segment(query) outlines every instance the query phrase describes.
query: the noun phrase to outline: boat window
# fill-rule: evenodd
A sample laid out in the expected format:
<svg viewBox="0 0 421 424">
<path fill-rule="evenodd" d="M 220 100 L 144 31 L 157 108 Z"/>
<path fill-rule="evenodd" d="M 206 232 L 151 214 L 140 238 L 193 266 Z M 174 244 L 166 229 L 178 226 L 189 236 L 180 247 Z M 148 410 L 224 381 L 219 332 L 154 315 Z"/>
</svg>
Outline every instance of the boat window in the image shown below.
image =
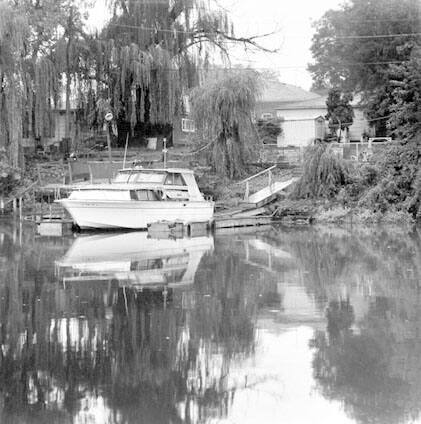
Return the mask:
<svg viewBox="0 0 421 424">
<path fill-rule="evenodd" d="M 157 183 L 162 184 L 164 176 L 164 174 L 155 172 L 154 173 L 142 172 L 135 172 L 130 175 L 128 182 L 133 183 Z"/>
<path fill-rule="evenodd" d="M 171 185 L 186 186 L 184 179 L 180 173 L 168 173 L 166 178 L 165 180 L 165 184 L 167 185 Z"/>
<path fill-rule="evenodd" d="M 144 259 L 137 261 L 132 261 L 130 265 L 130 270 L 133 271 L 137 271 L 155 269 L 159 269 L 163 267 L 163 262 L 162 258 L 157 258 L 155 259 Z"/>
<path fill-rule="evenodd" d="M 130 190 L 130 196 L 132 200 L 145 201 L 155 201 L 160 200 L 159 196 L 158 195 L 155 191 L 151 190 Z"/>
<path fill-rule="evenodd" d="M 184 190 L 181 190 L 167 189 L 165 192 L 166 197 L 170 200 L 188 200 L 189 198 L 188 192 Z"/>
<path fill-rule="evenodd" d="M 114 179 L 114 182 L 119 183 L 125 183 L 127 182 L 130 175 L 128 172 L 119 172 Z"/>
</svg>

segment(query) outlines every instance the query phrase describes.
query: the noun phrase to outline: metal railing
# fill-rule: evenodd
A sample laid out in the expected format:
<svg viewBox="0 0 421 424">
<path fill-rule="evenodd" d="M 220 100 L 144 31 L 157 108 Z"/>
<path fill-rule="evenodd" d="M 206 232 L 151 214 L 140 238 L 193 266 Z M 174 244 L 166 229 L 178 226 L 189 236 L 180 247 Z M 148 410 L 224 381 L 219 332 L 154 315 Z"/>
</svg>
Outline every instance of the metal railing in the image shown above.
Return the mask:
<svg viewBox="0 0 421 424">
<path fill-rule="evenodd" d="M 237 183 L 238 184 L 246 184 L 245 188 L 244 201 L 248 202 L 250 195 L 250 182 L 256 179 L 257 178 L 267 174 L 267 186 L 271 188 L 273 187 L 273 175 L 272 171 L 276 168 L 277 168 L 277 165 L 274 165 L 270 167 Z"/>
</svg>

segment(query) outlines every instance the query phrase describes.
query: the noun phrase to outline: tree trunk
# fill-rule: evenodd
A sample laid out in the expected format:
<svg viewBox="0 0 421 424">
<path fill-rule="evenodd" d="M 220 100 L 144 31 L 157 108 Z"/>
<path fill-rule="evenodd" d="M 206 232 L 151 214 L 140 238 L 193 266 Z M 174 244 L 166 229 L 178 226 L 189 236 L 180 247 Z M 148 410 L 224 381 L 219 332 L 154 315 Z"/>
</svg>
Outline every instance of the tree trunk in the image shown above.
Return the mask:
<svg viewBox="0 0 421 424">
<path fill-rule="evenodd" d="M 66 90 L 65 97 L 66 95 L 65 102 L 65 137 L 68 141 L 70 138 L 70 106 L 71 84 L 71 80 L 70 71 L 69 73 L 67 69 L 66 74 Z M 73 150 L 73 139 L 71 145 Z"/>
<path fill-rule="evenodd" d="M 66 48 L 66 77 L 65 110 L 65 136 L 66 140 L 70 140 L 70 116 L 71 112 L 70 107 L 71 85 L 71 69 L 70 71 L 71 64 L 70 51 L 72 39 L 73 10 L 71 7 L 68 23 L 68 40 Z M 71 150 L 74 150 L 75 146 L 73 144 L 75 140 L 71 140 Z"/>
</svg>

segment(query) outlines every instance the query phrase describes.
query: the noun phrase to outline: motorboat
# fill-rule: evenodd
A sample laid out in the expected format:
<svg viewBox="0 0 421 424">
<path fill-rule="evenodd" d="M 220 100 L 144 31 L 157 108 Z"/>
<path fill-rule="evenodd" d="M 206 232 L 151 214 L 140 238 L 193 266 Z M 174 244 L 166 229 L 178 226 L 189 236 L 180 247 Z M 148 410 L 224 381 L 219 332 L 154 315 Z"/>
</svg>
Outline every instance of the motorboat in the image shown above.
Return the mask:
<svg viewBox="0 0 421 424">
<path fill-rule="evenodd" d="M 67 198 L 57 200 L 68 211 L 76 225 L 82 229 L 111 229 L 115 228 L 138 229 L 145 229 L 151 224 L 163 221 L 172 222 L 180 222 L 186 225 L 198 222 L 208 223 L 212 221 L 214 209 L 214 201 L 205 198 L 199 189 L 192 170 L 184 169 L 147 169 L 139 167 L 120 170 L 112 182 L 105 184 L 93 184 L 74 186 Z"/>
<path fill-rule="evenodd" d="M 57 273 L 64 286 L 82 283 L 86 284 L 93 283 L 97 285 L 102 282 L 106 284 L 112 283 L 120 287 L 130 287 L 135 289 L 172 288 L 188 286 L 192 284 L 198 267 L 203 256 L 207 253 L 213 251 L 214 245 L 213 238 L 208 236 L 174 239 L 176 238 L 158 239 L 150 238 L 146 232 L 133 232 L 117 233 L 111 232 L 77 237 L 68 251 L 61 259 L 56 262 Z"/>
</svg>

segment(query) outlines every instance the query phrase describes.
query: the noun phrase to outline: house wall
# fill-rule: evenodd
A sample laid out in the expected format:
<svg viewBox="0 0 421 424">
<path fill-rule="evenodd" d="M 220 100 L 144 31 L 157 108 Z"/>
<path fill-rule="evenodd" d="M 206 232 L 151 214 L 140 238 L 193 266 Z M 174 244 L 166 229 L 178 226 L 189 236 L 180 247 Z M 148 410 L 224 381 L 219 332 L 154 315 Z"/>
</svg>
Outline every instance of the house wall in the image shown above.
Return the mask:
<svg viewBox="0 0 421 424">
<path fill-rule="evenodd" d="M 180 116 L 174 119 L 173 128 L 173 145 L 176 146 L 182 146 L 190 143 L 193 137 L 194 137 L 195 131 L 185 131 L 185 129 L 183 129 L 182 124 L 183 119 L 187 119 L 191 120 L 191 117 L 186 115 L 187 116 Z"/>
<path fill-rule="evenodd" d="M 304 146 L 308 144 L 317 137 L 316 128 L 314 119 L 319 116 L 325 116 L 327 112 L 326 108 L 310 108 L 306 109 L 286 109 L 288 110 L 277 109 L 276 113 L 276 117 L 284 119 L 282 126 L 284 134 L 278 140 L 278 145 L 284 146 L 289 145 Z M 364 131 L 369 131 L 368 121 L 365 119 L 362 108 L 354 108 L 354 119 L 353 123 L 349 129 L 349 139 L 352 141 L 359 141 Z M 328 130 L 326 121 L 326 133 Z"/>
<path fill-rule="evenodd" d="M 303 147 L 308 145 L 312 143 L 316 137 L 316 121 L 313 119 L 309 120 L 288 120 L 282 123 L 282 134 L 279 136 L 277 141 L 278 147 L 292 146 L 296 146 Z"/>
<path fill-rule="evenodd" d="M 282 127 L 283 133 L 278 138 L 278 147 L 291 146 L 297 146 L 302 147 L 310 144 L 318 137 L 317 126 L 315 119 L 320 116 L 324 116 L 327 111 L 323 108 L 314 108 L 310 109 L 278 109 L 276 112 L 276 116 L 284 120 Z"/>
</svg>

